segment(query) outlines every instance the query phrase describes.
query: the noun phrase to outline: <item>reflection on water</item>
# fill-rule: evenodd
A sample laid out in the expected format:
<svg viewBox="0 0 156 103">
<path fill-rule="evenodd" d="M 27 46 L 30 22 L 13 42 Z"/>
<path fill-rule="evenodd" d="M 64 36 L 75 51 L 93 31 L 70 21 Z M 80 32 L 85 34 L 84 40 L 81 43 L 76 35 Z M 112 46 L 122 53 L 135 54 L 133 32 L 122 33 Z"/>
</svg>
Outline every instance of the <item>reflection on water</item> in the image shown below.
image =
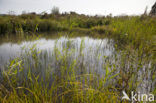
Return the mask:
<svg viewBox="0 0 156 103">
<path fill-rule="evenodd" d="M 71 38 L 62 37 L 58 39 L 49 39 L 47 40 L 43 38 L 33 41 L 26 41 L 19 44 L 5 43 L 3 43 L 0 47 L 0 53 L 1 61 L 0 59 L 1 68 L 6 68 L 4 67 L 3 67 L 9 60 L 14 58 L 15 57 L 20 57 L 20 55 L 23 59 L 24 65 L 24 74 L 18 74 L 19 78 L 27 77 L 28 73 L 28 68 L 32 68 L 31 71 L 36 75 L 40 74 L 40 76 L 44 78 L 47 74 L 47 71 L 51 76 L 54 73 L 60 77 L 61 77 L 62 68 L 63 69 L 68 68 L 70 68 L 70 66 L 74 66 L 71 68 L 75 68 L 76 74 L 79 75 L 87 73 L 91 73 L 100 74 L 102 77 L 105 73 L 105 64 L 109 61 L 106 61 L 106 57 L 113 57 L 113 53 L 115 50 L 113 45 L 113 40 L 107 39 L 95 39 L 87 37 L 83 37 Z M 38 54 L 35 55 L 38 57 L 34 57 L 38 59 L 36 59 L 31 55 L 28 54 L 32 51 L 31 50 L 34 45 L 37 50 L 38 51 L 42 51 Z M 50 81 L 53 81 L 53 78 L 51 78 Z M 108 59 L 109 60 L 112 62 L 112 60 Z M 76 64 L 73 63 L 76 61 Z M 37 63 L 37 68 L 36 65 L 36 61 Z M 113 72 L 112 75 L 114 75 Z M 36 68 L 38 69 L 33 69 Z M 19 76 L 21 75 L 22 77 Z"/>
<path fill-rule="evenodd" d="M 45 77 L 46 72 L 53 74 L 55 71 L 58 76 L 61 76 L 59 69 L 61 69 L 64 62 L 68 62 L 67 66 L 69 69 L 71 65 L 74 65 L 74 66 L 72 67 L 76 69 L 76 73 L 79 75 L 83 73 L 94 73 L 98 74 L 102 77 L 106 72 L 106 66 L 108 63 L 110 64 L 109 71 L 112 72 L 112 75 L 116 74 L 120 72 L 120 69 L 122 69 L 127 73 L 135 72 L 138 74 L 133 75 L 133 82 L 141 82 L 138 86 L 137 90 L 144 93 L 147 92 L 149 93 L 153 87 L 150 87 L 153 85 L 150 77 L 151 73 L 146 71 L 149 67 L 150 68 L 148 63 L 144 63 L 143 69 L 142 67 L 137 73 L 138 67 L 136 66 L 140 63 L 136 62 L 133 60 L 129 62 L 129 56 L 127 59 L 123 59 L 125 61 L 122 61 L 122 55 L 121 56 L 119 52 L 117 56 L 116 57 L 116 52 L 114 46 L 114 41 L 110 39 L 104 38 L 106 39 L 95 39 L 87 37 L 83 37 L 71 38 L 62 37 L 58 39 L 48 39 L 42 38 L 38 40 L 32 41 L 24 41 L 19 44 L 15 43 L 4 43 L 0 45 L 0 67 L 3 68 L 3 67 L 9 60 L 14 58 L 15 57 L 21 57 L 19 56 L 25 57 L 24 63 L 25 68 L 35 68 L 34 64 L 35 64 L 34 58 L 32 58 L 32 56 L 27 55 L 27 53 L 32 50 L 30 50 L 32 46 L 37 45 L 35 46 L 37 50 L 37 51 L 41 51 L 40 55 L 37 55 L 37 58 L 39 58 L 37 62 L 39 63 L 37 69 L 31 69 L 33 73 L 40 74 L 44 79 Z M 27 76 L 28 70 L 25 70 L 25 74 L 20 74 L 23 76 Z M 117 83 L 117 80 L 113 80 L 107 82 L 112 83 Z M 138 59 L 137 55 L 133 55 L 137 57 L 133 59 Z M 125 86 L 124 83 L 120 86 Z M 75 66 L 74 61 L 76 61 L 76 65 Z M 128 81 L 124 81 L 122 82 L 126 82 Z M 143 76 L 146 75 L 147 77 Z M 47 70 L 44 69 L 47 68 Z M 50 80 L 53 81 L 53 79 Z M 65 61 L 63 60 L 66 59 Z M 132 70 L 133 67 L 133 72 Z"/>
<path fill-rule="evenodd" d="M 0 45 L 0 65 L 6 64 L 9 60 L 14 58 L 20 56 L 21 53 L 23 53 L 23 48 L 27 49 L 28 50 L 32 45 L 36 44 L 36 48 L 39 50 L 46 50 L 48 53 L 49 54 L 53 51 L 55 44 L 61 50 L 63 50 L 64 47 L 65 49 L 67 44 L 66 42 L 70 41 L 72 46 L 75 50 L 76 53 L 74 54 L 78 54 L 79 53 L 79 49 L 82 41 L 85 43 L 83 45 L 86 47 L 82 50 L 84 50 L 84 55 L 86 55 L 85 59 L 86 58 L 90 59 L 86 56 L 90 56 L 91 59 L 93 53 L 94 55 L 98 48 L 99 55 L 100 53 L 103 57 L 104 55 L 106 56 L 111 55 L 114 50 L 113 43 L 112 45 L 113 41 L 112 40 L 104 39 L 95 39 L 87 37 L 81 38 L 80 37 L 68 39 L 64 37 L 59 38 L 61 39 L 54 39 L 56 40 L 50 39 L 46 40 L 45 38 L 42 38 L 38 40 L 34 41 L 25 41 L 19 44 L 15 43 L 4 43 Z"/>
</svg>

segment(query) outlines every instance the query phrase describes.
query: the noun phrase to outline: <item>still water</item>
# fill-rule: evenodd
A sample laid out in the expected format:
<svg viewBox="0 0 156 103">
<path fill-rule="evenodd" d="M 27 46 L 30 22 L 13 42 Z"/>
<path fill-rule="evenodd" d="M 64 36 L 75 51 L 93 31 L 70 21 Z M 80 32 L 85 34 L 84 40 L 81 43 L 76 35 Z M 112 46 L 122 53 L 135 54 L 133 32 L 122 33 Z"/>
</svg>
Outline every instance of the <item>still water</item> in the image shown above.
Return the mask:
<svg viewBox="0 0 156 103">
<path fill-rule="evenodd" d="M 54 48 L 55 47 L 56 47 L 61 51 L 65 48 L 67 48 L 68 43 L 70 47 L 68 47 L 74 49 L 74 52 L 75 56 L 79 54 L 80 50 L 80 46 L 83 45 L 83 51 L 84 55 L 87 60 L 92 61 L 92 59 L 94 59 L 95 54 L 98 55 L 98 53 L 101 57 L 105 56 L 109 56 L 114 52 L 113 41 L 108 39 L 95 39 L 87 37 L 82 37 L 70 38 L 62 37 L 58 39 L 50 39 L 40 38 L 39 40 L 29 41 L 24 41 L 20 43 L 17 43 L 5 42 L 0 45 L 0 66 L 1 66 L 8 63 L 9 61 L 10 60 L 16 57 L 18 57 L 25 52 L 26 49 L 28 51 L 34 44 L 36 49 L 37 48 L 38 51 L 46 51 L 48 54 L 49 55 L 53 52 Z M 69 49 L 69 50 L 70 51 L 72 49 Z"/>
<path fill-rule="evenodd" d="M 74 60 L 78 63 L 77 64 L 75 68 L 77 68 L 77 74 L 81 74 L 82 72 L 91 73 L 95 73 L 101 75 L 101 76 L 106 73 L 106 65 L 111 65 L 111 67 L 109 67 L 109 71 L 113 74 L 121 73 L 120 72 L 121 67 L 122 69 L 122 64 L 120 56 L 121 56 L 120 53 L 117 53 L 114 46 L 114 41 L 111 39 L 98 39 L 87 37 L 77 37 L 73 38 L 61 37 L 62 38 L 51 39 L 41 38 L 37 40 L 29 41 L 23 41 L 19 43 L 5 42 L 1 43 L 0 46 L 0 68 L 4 69 L 7 64 L 8 66 L 9 61 L 17 57 L 23 57 L 25 58 L 24 63 L 24 67 L 27 68 L 35 68 L 34 66 L 35 62 L 31 55 L 27 55 L 30 54 L 32 50 L 35 50 L 40 53 L 37 56 L 39 60 L 40 61 L 37 61 L 40 65 L 37 70 L 33 69 L 31 70 L 35 73 L 41 73 L 41 76 L 45 77 L 46 72 L 45 68 L 49 68 L 51 69 L 47 72 L 54 72 L 59 68 L 61 68 L 60 65 L 65 57 L 67 59 L 66 60 L 71 66 Z M 151 73 L 150 71 L 147 73 L 146 70 L 150 66 L 148 65 L 144 65 L 142 69 L 140 69 L 136 75 L 137 75 L 134 80 L 142 81 L 139 86 L 138 84 L 137 90 L 145 93 L 146 92 L 150 92 L 153 87 L 152 86 L 153 84 L 150 77 Z M 137 62 L 132 64 L 125 60 L 125 65 L 127 65 L 126 70 L 127 68 L 127 72 L 131 71 L 131 65 L 135 67 L 134 71 L 138 70 L 137 69 L 136 64 L 137 66 Z M 116 80 L 112 80 L 111 83 L 116 83 Z M 26 69 L 25 74 L 27 71 Z M 144 74 L 145 76 L 147 74 L 145 78 Z"/>
</svg>

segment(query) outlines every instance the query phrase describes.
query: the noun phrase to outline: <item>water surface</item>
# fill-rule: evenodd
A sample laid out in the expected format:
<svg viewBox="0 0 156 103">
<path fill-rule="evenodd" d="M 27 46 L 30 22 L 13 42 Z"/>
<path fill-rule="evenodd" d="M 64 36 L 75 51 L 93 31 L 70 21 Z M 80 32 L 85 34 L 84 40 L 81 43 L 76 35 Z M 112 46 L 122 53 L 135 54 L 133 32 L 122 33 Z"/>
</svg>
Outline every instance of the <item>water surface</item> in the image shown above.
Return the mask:
<svg viewBox="0 0 156 103">
<path fill-rule="evenodd" d="M 0 44 L 0 68 L 4 68 L 5 65 L 9 63 L 9 61 L 17 57 L 24 57 L 24 67 L 27 68 L 35 68 L 34 64 L 35 64 L 34 58 L 28 54 L 32 52 L 30 51 L 36 49 L 39 53 L 39 55 L 37 55 L 38 59 L 39 66 L 37 70 L 33 69 L 31 70 L 35 73 L 41 73 L 41 77 L 45 77 L 46 72 L 52 73 L 54 72 L 58 72 L 61 67 L 60 63 L 61 64 L 64 58 L 66 58 L 67 63 L 68 61 L 68 66 L 72 65 L 73 61 L 76 61 L 77 65 L 73 68 L 77 68 L 77 73 L 78 75 L 84 73 L 93 73 L 98 74 L 101 76 L 105 75 L 106 71 L 106 67 L 108 64 L 112 66 L 110 67 L 109 68 L 109 72 L 113 72 L 112 75 L 119 73 L 120 73 L 121 68 L 122 69 L 128 73 L 131 72 L 132 68 L 136 72 L 138 68 L 138 66 L 137 68 L 138 62 L 132 62 L 134 61 L 129 62 L 128 60 L 122 61 L 122 53 L 118 52 L 116 52 L 114 45 L 115 45 L 113 40 L 111 39 L 106 38 L 102 39 L 98 39 L 87 37 L 76 37 L 74 38 L 63 37 L 59 38 L 51 39 L 41 38 L 37 40 L 29 41 L 21 41 L 20 43 L 4 42 Z M 150 63 L 148 63 L 144 62 L 143 67 L 135 74 L 134 81 L 135 79 L 134 84 L 136 82 L 140 82 L 141 83 L 137 86 L 137 90 L 143 93 L 149 93 L 154 87 L 154 81 L 152 84 L 151 75 L 151 71 L 147 71 L 149 67 L 150 69 Z M 110 81 L 109 80 L 107 84 L 111 83 L 115 83 L 118 81 L 114 79 Z M 27 70 L 25 70 L 25 76 L 27 76 Z M 123 68 L 122 66 L 124 62 L 125 67 Z M 45 70 L 45 68 L 49 68 L 49 70 Z M 123 88 L 124 86 L 124 80 L 123 82 Z M 59 72 L 58 75 L 60 76 Z M 137 59 L 137 57 L 134 58 Z"/>
<path fill-rule="evenodd" d="M 84 54 L 86 57 L 86 59 L 88 55 L 93 56 L 93 55 L 98 49 L 99 54 L 101 54 L 101 56 L 108 56 L 112 54 L 114 52 L 113 41 L 108 39 L 97 39 L 86 37 L 82 37 L 70 38 L 62 37 L 58 39 L 50 39 L 40 38 L 39 40 L 29 41 L 24 41 L 20 43 L 4 42 L 1 44 L 0 45 L 0 64 L 1 66 L 9 62 L 9 60 L 14 59 L 12 58 L 19 57 L 23 52 L 24 54 L 25 50 L 29 50 L 33 45 L 37 45 L 35 46 L 39 52 L 40 50 L 44 51 L 47 51 L 49 55 L 50 54 L 53 52 L 54 46 L 58 47 L 61 50 L 67 46 L 69 42 L 71 43 L 70 46 L 72 47 L 69 47 L 75 49 L 75 54 L 79 54 L 80 50 L 79 51 L 81 43 L 83 42 L 84 49 L 83 50 Z"/>
</svg>

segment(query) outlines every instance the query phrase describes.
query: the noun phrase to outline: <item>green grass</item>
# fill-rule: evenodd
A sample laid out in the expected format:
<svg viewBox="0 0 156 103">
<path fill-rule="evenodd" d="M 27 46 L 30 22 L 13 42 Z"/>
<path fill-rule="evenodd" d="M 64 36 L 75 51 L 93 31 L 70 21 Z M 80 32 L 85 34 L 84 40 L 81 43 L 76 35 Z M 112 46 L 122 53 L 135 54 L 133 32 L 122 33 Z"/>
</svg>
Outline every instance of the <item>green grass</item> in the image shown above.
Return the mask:
<svg viewBox="0 0 156 103">
<path fill-rule="evenodd" d="M 129 16 L 109 17 L 103 17 L 91 16 L 79 15 L 75 13 L 70 13 L 72 14 L 46 14 L 42 15 L 32 14 L 24 14 L 17 16 L 10 16 L 8 15 L 4 16 L 0 16 L 0 35 L 10 34 L 13 33 L 14 35 L 20 31 L 19 29 L 20 27 L 27 36 L 36 32 L 64 32 L 69 32 L 69 34 L 74 31 L 82 33 L 86 33 L 92 35 L 96 34 L 97 33 L 101 36 L 110 36 L 117 40 L 121 43 L 124 44 L 128 44 L 130 43 L 137 47 L 142 43 L 145 44 L 153 44 L 150 42 L 155 41 L 156 36 L 156 28 L 155 30 L 156 24 L 156 19 L 155 17 L 145 16 Z M 146 40 L 149 43 L 145 43 Z"/>
<path fill-rule="evenodd" d="M 135 91 L 138 86 L 142 83 L 142 79 L 147 76 L 149 72 L 153 71 L 151 75 L 153 77 L 149 80 L 155 81 L 155 62 L 152 61 L 152 57 L 144 55 L 144 57 L 139 56 L 139 50 L 134 50 L 130 48 L 125 49 L 117 51 L 117 55 L 114 55 L 114 57 L 107 57 L 103 57 L 103 69 L 105 73 L 101 75 L 95 71 L 97 67 L 93 68 L 89 68 L 92 70 L 88 73 L 86 67 L 92 64 L 84 64 L 84 54 L 83 49 L 85 48 L 83 40 L 81 41 L 80 50 L 79 54 L 77 58 L 71 60 L 72 55 L 75 49 L 72 46 L 72 41 L 69 39 L 66 43 L 68 46 L 61 51 L 57 45 L 54 47 L 54 51 L 51 55 L 50 61 L 48 61 L 47 52 L 43 51 L 38 51 L 35 44 L 29 48 L 25 48 L 25 54 L 21 55 L 21 57 L 11 60 L 9 64 L 1 71 L 0 92 L 0 101 L 6 103 L 14 102 L 19 103 L 35 103 L 33 102 L 44 103 L 46 102 L 51 103 L 61 103 L 59 102 L 68 103 L 102 103 L 115 103 L 121 101 L 122 93 L 121 95 L 122 90 L 126 90 L 129 94 L 132 90 Z M 97 58 L 94 58 L 97 61 L 94 61 L 98 63 L 100 59 L 97 59 L 101 55 L 96 52 Z M 138 76 L 138 72 L 142 70 L 141 78 L 139 81 Z M 144 65 L 146 69 L 146 72 L 143 72 Z M 148 66 L 149 62 L 152 62 L 150 67 Z M 114 58 L 115 61 L 113 63 L 112 60 Z M 156 93 L 153 89 L 152 93 Z"/>
<path fill-rule="evenodd" d="M 121 102 L 121 95 L 122 90 L 126 90 L 129 94 L 132 90 L 135 91 L 138 86 L 142 81 L 143 77 L 148 77 L 149 72 L 150 74 L 151 82 L 154 83 L 156 74 L 156 52 L 155 54 L 156 46 L 156 18 L 147 16 L 136 16 L 114 17 L 90 17 L 82 15 L 72 14 L 47 15 L 43 15 L 25 14 L 26 15 L 14 16 L 6 16 L 0 17 L 0 35 L 9 35 L 9 33 L 14 33 L 10 35 L 18 35 L 23 36 L 32 34 L 33 36 L 37 32 L 67 32 L 67 34 L 87 33 L 87 36 L 104 37 L 110 38 L 114 40 L 116 45 L 116 50 L 117 54 L 114 58 L 115 63 L 114 64 L 105 58 L 104 59 L 105 62 L 103 66 L 105 73 L 101 76 L 97 73 L 93 71 L 88 73 L 84 64 L 83 63 L 83 58 L 84 56 L 82 51 L 84 47 L 83 42 L 81 44 L 80 51 L 81 51 L 77 59 L 71 61 L 70 57 L 73 52 L 68 50 L 70 47 L 70 41 L 67 48 L 64 48 L 64 54 L 62 55 L 56 45 L 55 51 L 52 57 L 56 60 L 56 66 L 52 67 L 50 63 L 44 66 L 42 65 L 41 56 L 46 60 L 47 52 L 38 52 L 34 46 L 28 51 L 26 56 L 22 56 L 11 61 L 9 65 L 5 67 L 5 70 L 1 72 L 0 91 L 0 102 L 9 103 L 11 102 L 14 103 L 55 103 L 112 103 Z M 142 79 L 138 82 L 138 73 L 144 69 L 145 67 L 145 71 L 141 75 Z M 153 90 L 149 91 L 156 95 L 156 84 L 154 84 Z M 115 84 L 108 81 L 115 80 Z M 110 71 L 111 67 L 115 72 Z"/>
<path fill-rule="evenodd" d="M 115 70 L 115 68 L 107 63 L 107 64 L 102 67 L 107 71 L 103 75 L 99 76 L 99 74 L 95 72 L 87 72 L 85 65 L 83 64 L 83 60 L 79 60 L 80 58 L 84 58 L 83 51 L 84 45 L 82 40 L 81 44 L 79 57 L 71 61 L 70 59 L 73 53 L 74 49 L 70 51 L 72 43 L 73 42 L 69 40 L 67 43 L 67 48 L 65 48 L 61 51 L 56 45 L 54 51 L 51 58 L 53 59 L 52 61 L 48 62 L 46 58 L 48 53 L 43 51 L 38 52 L 36 48 L 36 44 L 31 47 L 28 52 L 26 48 L 26 53 L 19 58 L 17 58 L 11 61 L 8 66 L 6 66 L 4 71 L 2 71 L 2 76 L 0 88 L 0 101 L 3 102 L 29 103 L 37 102 L 42 103 L 42 102 L 55 103 L 61 103 L 59 102 L 67 103 L 71 102 L 78 103 L 82 102 L 86 103 L 95 102 L 93 103 L 106 102 L 114 102 L 119 101 L 119 93 L 113 85 L 111 87 L 111 81 L 108 85 L 108 81 L 116 78 L 119 74 L 114 71 L 110 71 L 110 69 Z M 55 58 L 55 66 L 51 66 L 51 63 Z"/>
</svg>

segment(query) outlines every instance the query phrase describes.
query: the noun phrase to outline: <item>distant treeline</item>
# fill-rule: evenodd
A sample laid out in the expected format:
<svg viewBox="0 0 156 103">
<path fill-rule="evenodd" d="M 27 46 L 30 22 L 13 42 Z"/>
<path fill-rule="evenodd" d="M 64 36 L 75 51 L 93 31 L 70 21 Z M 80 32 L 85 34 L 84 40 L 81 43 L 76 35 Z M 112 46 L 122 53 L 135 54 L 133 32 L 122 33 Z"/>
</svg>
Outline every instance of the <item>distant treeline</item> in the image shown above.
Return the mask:
<svg viewBox="0 0 156 103">
<path fill-rule="evenodd" d="M 48 13 L 40 14 L 41 15 L 33 13 L 27 14 L 23 14 L 18 16 L 8 15 L 0 16 L 0 34 L 13 33 L 17 33 L 20 28 L 25 32 L 34 32 L 34 30 L 37 30 L 39 32 L 44 32 L 61 31 L 66 31 L 73 28 L 86 28 L 88 29 L 96 26 L 109 25 L 111 21 L 110 20 L 109 18 L 103 17 L 96 17 L 98 16 L 91 17 L 83 15 L 79 15 L 73 12 L 69 13 L 71 14 L 63 13 L 65 14 L 46 14 Z"/>
<path fill-rule="evenodd" d="M 80 15 L 74 12 L 60 14 L 56 7 L 55 9 L 57 9 L 52 11 L 54 13 L 50 14 L 45 13 L 39 14 L 34 13 L 22 14 L 17 16 L 13 15 L 6 15 L 0 16 L 0 34 L 12 33 L 16 33 L 21 30 L 24 32 L 44 32 L 63 31 L 68 31 L 73 29 L 76 28 L 77 30 L 82 28 L 100 32 L 101 33 L 105 33 L 105 29 L 107 29 L 111 27 L 114 22 L 125 22 L 131 20 L 136 20 L 136 22 L 142 22 L 143 24 L 144 19 L 148 24 L 151 20 L 155 22 L 155 19 L 153 18 L 140 16 L 120 16 L 112 17 L 111 15 L 105 16 L 99 17 L 101 16 L 92 16 Z M 150 21 L 148 23 L 146 19 L 150 19 Z M 126 25 L 128 25 L 127 23 Z"/>
</svg>

